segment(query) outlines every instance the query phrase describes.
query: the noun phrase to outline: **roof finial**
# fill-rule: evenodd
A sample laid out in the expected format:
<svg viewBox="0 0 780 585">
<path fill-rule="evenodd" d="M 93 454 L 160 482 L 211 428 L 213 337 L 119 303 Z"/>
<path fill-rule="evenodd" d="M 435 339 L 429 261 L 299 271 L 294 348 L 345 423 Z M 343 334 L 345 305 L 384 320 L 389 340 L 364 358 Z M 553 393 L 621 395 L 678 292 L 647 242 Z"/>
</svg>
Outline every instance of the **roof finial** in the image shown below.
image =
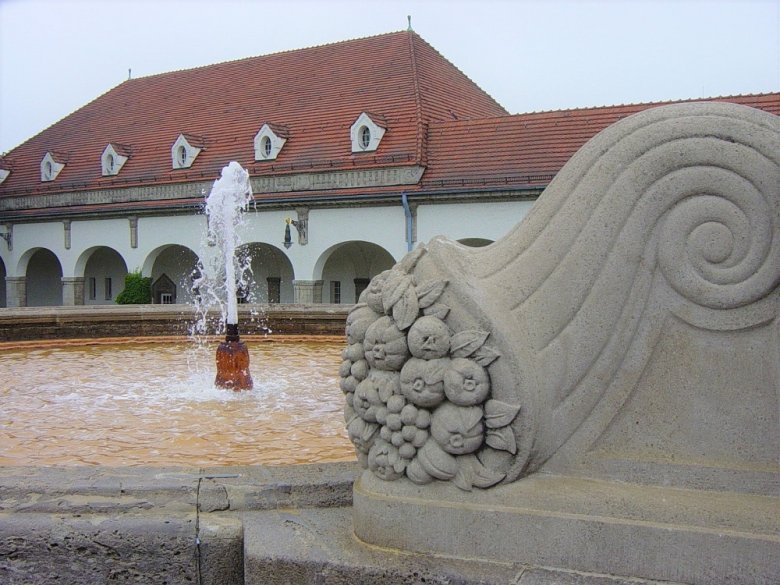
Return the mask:
<svg viewBox="0 0 780 585">
<path fill-rule="evenodd" d="M 132 69 L 130 68 L 128 68 L 128 79 L 129 81 L 132 77 Z"/>
<path fill-rule="evenodd" d="M 412 19 L 411 15 L 407 15 L 408 22 L 408 26 L 407 31 L 412 32 L 413 32 L 412 24 L 411 23 L 411 19 Z"/>
</svg>

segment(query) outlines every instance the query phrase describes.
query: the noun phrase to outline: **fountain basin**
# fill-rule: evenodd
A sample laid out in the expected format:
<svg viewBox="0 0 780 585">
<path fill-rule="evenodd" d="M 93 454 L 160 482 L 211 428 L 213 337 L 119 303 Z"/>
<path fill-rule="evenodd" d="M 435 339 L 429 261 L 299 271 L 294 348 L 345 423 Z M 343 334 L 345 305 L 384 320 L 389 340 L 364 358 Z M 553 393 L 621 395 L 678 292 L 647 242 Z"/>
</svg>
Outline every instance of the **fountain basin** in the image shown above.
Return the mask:
<svg viewBox="0 0 780 585">
<path fill-rule="evenodd" d="M 0 383 L 3 408 L 0 417 L 0 465 L 171 465 L 184 466 L 280 464 L 352 461 L 356 458 L 344 427 L 337 369 L 341 350 L 340 337 L 246 337 L 254 366 L 260 372 L 254 390 L 238 393 L 214 387 L 213 360 L 216 339 L 199 347 L 180 338 L 157 338 L 153 340 L 105 340 L 10 343 L 1 344 L 0 367 L 7 374 Z"/>
</svg>

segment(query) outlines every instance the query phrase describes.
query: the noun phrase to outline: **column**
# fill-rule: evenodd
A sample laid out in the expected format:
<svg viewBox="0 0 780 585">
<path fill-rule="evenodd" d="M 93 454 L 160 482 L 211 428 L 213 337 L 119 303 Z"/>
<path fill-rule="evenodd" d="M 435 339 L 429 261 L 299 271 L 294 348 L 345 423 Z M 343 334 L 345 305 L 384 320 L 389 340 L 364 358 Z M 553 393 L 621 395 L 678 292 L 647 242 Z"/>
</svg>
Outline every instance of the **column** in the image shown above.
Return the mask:
<svg viewBox="0 0 780 585">
<path fill-rule="evenodd" d="M 63 305 L 67 306 L 84 305 L 84 291 L 85 277 L 61 277 Z"/>
<path fill-rule="evenodd" d="M 27 306 L 26 299 L 26 277 L 6 277 L 6 304 L 8 308 L 23 307 Z"/>
<path fill-rule="evenodd" d="M 294 294 L 294 302 L 297 304 L 313 304 L 322 303 L 322 292 L 323 280 L 293 280 Z"/>
</svg>

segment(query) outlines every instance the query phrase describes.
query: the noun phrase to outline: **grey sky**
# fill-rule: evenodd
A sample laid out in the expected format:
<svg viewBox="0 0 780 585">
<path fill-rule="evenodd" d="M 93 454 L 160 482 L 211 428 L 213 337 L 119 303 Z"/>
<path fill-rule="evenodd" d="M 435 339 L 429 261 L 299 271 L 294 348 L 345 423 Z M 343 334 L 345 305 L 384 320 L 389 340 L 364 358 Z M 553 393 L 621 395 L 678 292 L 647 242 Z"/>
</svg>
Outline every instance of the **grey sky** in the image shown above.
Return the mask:
<svg viewBox="0 0 780 585">
<path fill-rule="evenodd" d="M 148 0 L 124 1 L 75 0 L 0 0 L 0 153 L 14 147 L 128 78 L 128 67 L 134 77 L 406 29 L 406 14 L 412 14 L 412 26 L 418 33 L 511 112 L 518 112 L 776 91 L 780 90 L 780 0 L 722 0 L 500 1 L 374 0 L 354 1 Z"/>
</svg>

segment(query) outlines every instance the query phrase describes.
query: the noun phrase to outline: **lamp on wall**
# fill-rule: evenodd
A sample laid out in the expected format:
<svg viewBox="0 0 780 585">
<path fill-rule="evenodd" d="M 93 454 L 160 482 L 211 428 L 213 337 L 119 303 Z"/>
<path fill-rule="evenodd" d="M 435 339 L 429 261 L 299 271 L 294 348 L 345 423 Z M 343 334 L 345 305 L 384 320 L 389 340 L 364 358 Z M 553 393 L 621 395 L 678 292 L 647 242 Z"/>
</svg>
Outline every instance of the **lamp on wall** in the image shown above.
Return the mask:
<svg viewBox="0 0 780 585">
<path fill-rule="evenodd" d="M 4 233 L 0 233 L 0 237 L 6 242 L 8 250 L 12 250 L 12 229 L 10 225 L 6 225 L 6 230 Z"/>
</svg>

